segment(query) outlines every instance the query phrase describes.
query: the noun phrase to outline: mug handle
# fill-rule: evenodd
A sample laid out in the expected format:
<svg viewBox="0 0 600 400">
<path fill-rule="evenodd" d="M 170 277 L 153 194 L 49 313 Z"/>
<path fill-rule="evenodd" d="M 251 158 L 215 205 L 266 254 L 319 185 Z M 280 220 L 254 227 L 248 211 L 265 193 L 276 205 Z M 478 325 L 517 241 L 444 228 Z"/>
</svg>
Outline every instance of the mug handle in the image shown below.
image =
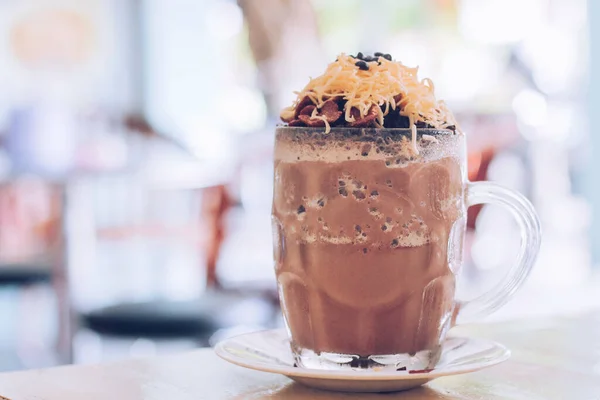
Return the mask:
<svg viewBox="0 0 600 400">
<path fill-rule="evenodd" d="M 493 182 L 467 182 L 466 203 L 468 207 L 480 204 L 490 204 L 499 205 L 509 210 L 519 226 L 521 239 L 520 247 L 516 261 L 501 282 L 489 291 L 472 300 L 458 303 L 456 312 L 457 316 L 457 323 L 469 322 L 487 316 L 505 304 L 524 283 L 532 268 L 539 251 L 541 239 L 541 229 L 539 219 L 532 205 L 524 196 L 517 192 L 494 183 Z"/>
</svg>

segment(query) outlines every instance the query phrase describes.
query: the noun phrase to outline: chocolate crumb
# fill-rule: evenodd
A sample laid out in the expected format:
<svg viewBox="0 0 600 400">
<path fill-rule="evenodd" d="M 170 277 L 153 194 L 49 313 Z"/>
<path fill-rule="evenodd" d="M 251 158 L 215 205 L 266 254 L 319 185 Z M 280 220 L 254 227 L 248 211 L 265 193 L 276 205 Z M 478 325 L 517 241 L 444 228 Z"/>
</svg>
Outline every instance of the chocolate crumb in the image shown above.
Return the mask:
<svg viewBox="0 0 600 400">
<path fill-rule="evenodd" d="M 306 210 L 304 206 L 302 205 L 300 205 L 297 210 L 298 215 L 299 214 L 303 214 L 302 213 L 306 212 Z"/>
<path fill-rule="evenodd" d="M 317 205 L 320 207 L 324 207 L 325 203 L 325 199 L 323 198 L 322 198 L 318 200 Z"/>
<path fill-rule="evenodd" d="M 361 155 L 364 157 L 368 156 L 370 151 L 372 147 L 370 144 L 366 144 L 362 147 L 361 151 Z"/>
<path fill-rule="evenodd" d="M 360 233 L 362 230 L 360 225 L 356 225 L 355 228 L 356 231 Z"/>
<path fill-rule="evenodd" d="M 368 251 L 368 249 L 367 248 L 363 248 L 363 252 L 365 255 Z"/>
<path fill-rule="evenodd" d="M 361 200 L 366 198 L 365 194 L 361 191 L 360 190 L 356 190 L 354 191 L 353 192 L 353 196 L 357 199 Z"/>
<path fill-rule="evenodd" d="M 343 197 L 347 197 L 348 196 L 348 192 L 345 187 L 341 187 L 339 190 L 339 194 L 343 196 Z"/>
</svg>

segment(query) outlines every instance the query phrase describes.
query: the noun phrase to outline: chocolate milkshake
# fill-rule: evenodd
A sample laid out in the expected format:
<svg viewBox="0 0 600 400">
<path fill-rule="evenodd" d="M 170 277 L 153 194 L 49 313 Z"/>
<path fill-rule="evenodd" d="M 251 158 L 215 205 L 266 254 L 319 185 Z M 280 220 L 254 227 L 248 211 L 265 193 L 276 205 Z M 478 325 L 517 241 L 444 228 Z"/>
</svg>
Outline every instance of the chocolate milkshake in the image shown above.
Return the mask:
<svg viewBox="0 0 600 400">
<path fill-rule="evenodd" d="M 355 364 L 362 358 L 381 361 L 384 365 L 390 362 L 396 367 L 400 360 L 393 357 L 385 363 L 385 355 L 428 353 L 420 360 L 403 360 L 424 370 L 433 362 L 444 331 L 448 328 L 454 304 L 455 269 L 459 265 L 464 227 L 462 152 L 465 137 L 450 131 L 424 131 L 418 133 L 419 157 L 411 156 L 410 130 L 389 130 L 336 128 L 328 134 L 305 128 L 278 128 L 276 138 L 275 161 L 275 189 L 273 211 L 276 270 L 284 315 L 299 355 L 304 349 L 316 354 L 330 353 L 329 360 L 336 360 L 335 355 L 356 355 Z"/>
<path fill-rule="evenodd" d="M 416 71 L 391 60 L 391 56 L 376 53 L 374 58 L 359 54 L 355 56 L 340 55 L 321 77 L 314 78 L 299 95 L 295 104 L 281 113 L 288 126 L 277 128 L 275 151 L 275 188 L 273 206 L 273 222 L 276 271 L 282 307 L 298 364 L 305 367 L 324 368 L 386 368 L 414 370 L 431 368 L 437 362 L 441 342 L 450 324 L 454 305 L 455 275 L 461 263 L 462 239 L 465 229 L 464 180 L 464 136 L 443 103 L 434 99 L 432 81 L 417 81 Z"/>
</svg>

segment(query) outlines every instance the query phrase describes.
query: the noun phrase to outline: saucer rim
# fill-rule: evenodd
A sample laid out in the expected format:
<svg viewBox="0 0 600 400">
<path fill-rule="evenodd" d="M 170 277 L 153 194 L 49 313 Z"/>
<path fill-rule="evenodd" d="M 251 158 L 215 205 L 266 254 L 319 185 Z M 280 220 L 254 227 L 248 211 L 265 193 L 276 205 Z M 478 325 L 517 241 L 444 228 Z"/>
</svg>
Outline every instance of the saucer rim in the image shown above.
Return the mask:
<svg viewBox="0 0 600 400">
<path fill-rule="evenodd" d="M 499 364 L 509 359 L 512 353 L 506 346 L 493 340 L 484 338 L 461 336 L 448 336 L 452 338 L 463 339 L 470 341 L 486 342 L 501 351 L 496 358 L 475 365 L 471 365 L 463 368 L 459 367 L 443 368 L 429 372 L 409 373 L 405 371 L 396 371 L 392 372 L 384 371 L 374 371 L 322 370 L 279 365 L 275 366 L 260 361 L 250 362 L 225 350 L 225 346 L 230 342 L 241 337 L 253 335 L 260 335 L 269 332 L 281 334 L 287 339 L 287 332 L 283 329 L 270 329 L 245 333 L 222 340 L 215 346 L 214 351 L 221 359 L 241 367 L 264 372 L 280 374 L 287 376 L 322 379 L 355 380 L 403 380 L 430 379 L 473 372 Z"/>
</svg>

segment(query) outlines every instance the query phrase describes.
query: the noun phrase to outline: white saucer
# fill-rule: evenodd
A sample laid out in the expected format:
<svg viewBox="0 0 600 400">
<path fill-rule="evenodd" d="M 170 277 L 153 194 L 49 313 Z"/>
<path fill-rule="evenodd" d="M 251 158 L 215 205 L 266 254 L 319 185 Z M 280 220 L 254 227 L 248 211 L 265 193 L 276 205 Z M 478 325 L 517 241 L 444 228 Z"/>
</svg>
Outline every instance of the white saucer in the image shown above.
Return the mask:
<svg viewBox="0 0 600 400">
<path fill-rule="evenodd" d="M 441 359 L 432 371 L 420 373 L 378 371 L 347 370 L 343 371 L 308 369 L 295 367 L 286 330 L 270 330 L 241 335 L 219 342 L 215 349 L 216 354 L 227 361 L 240 366 L 261 371 L 282 374 L 300 383 L 320 389 L 351 392 L 384 392 L 405 390 L 420 386 L 431 380 L 439 377 L 476 371 L 506 361 L 510 356 L 510 351 L 502 345 L 490 340 L 474 338 L 448 337 L 443 344 Z"/>
</svg>

